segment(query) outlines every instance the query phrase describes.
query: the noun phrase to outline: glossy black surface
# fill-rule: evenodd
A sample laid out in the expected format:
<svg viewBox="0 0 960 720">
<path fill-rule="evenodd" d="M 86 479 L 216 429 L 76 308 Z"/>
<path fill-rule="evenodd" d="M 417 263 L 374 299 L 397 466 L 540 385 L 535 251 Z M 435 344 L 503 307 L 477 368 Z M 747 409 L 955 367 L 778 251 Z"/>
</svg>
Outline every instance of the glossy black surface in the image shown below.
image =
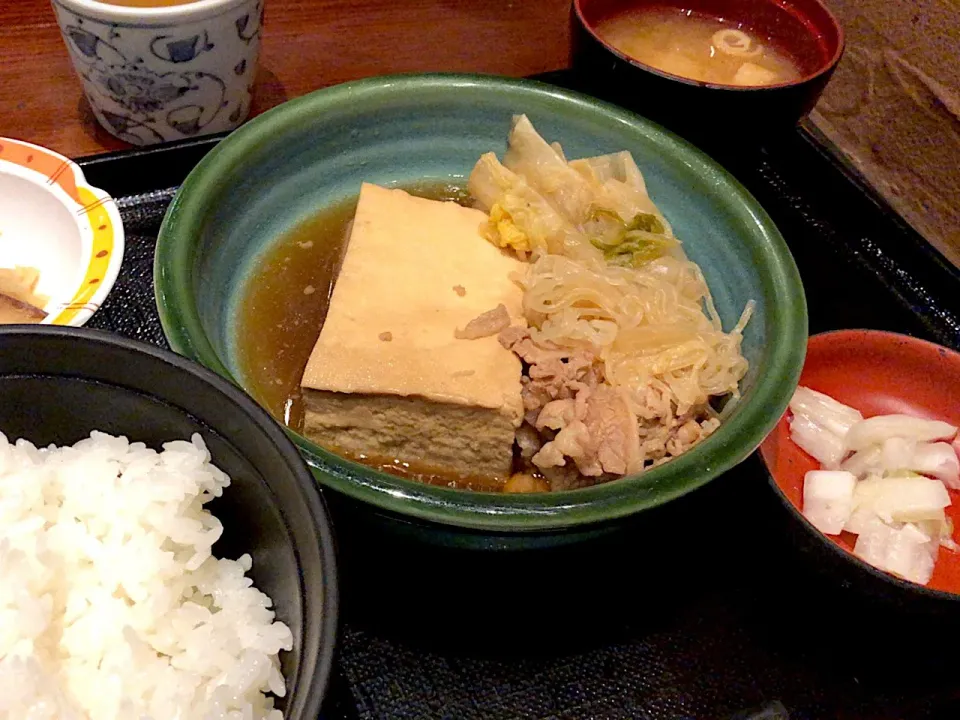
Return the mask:
<svg viewBox="0 0 960 720">
<path fill-rule="evenodd" d="M 163 443 L 201 433 L 216 464 L 233 479 L 223 496 L 207 506 L 224 524 L 224 534 L 214 547 L 214 553 L 231 559 L 250 552 L 254 583 L 274 600 L 278 617 L 288 624 L 294 636 L 294 649 L 280 656 L 291 702 L 282 701 L 287 720 L 314 720 L 325 695 L 332 667 L 338 617 L 338 588 L 333 536 L 326 510 L 297 451 L 268 415 L 234 387 L 208 371 L 169 352 L 115 335 L 73 328 L 0 326 L 0 427 L 11 441 L 24 436 L 37 446 L 74 444 L 96 430 L 142 442 L 158 450 Z"/>
<path fill-rule="evenodd" d="M 346 502 L 330 498 L 342 547 L 344 614 L 336 705 L 326 709 L 327 718 L 565 719 L 721 719 L 778 701 L 794 720 L 930 720 L 960 717 L 960 635 L 953 622 L 874 602 L 840 569 L 831 568 L 816 551 L 793 543 L 791 520 L 773 495 L 762 464 L 756 456 L 707 487 L 581 548 L 559 548 L 496 556 L 425 546 L 385 527 Z M 711 151 L 764 205 L 791 246 L 806 286 L 812 332 L 839 327 L 887 328 L 960 348 L 960 274 L 887 207 L 850 177 L 802 131 L 791 130 L 760 144 L 744 144 Z M 119 198 L 127 234 L 127 257 L 117 288 L 90 324 L 162 344 L 150 287 L 153 242 L 172 189 L 160 182 L 144 195 L 125 190 L 131 172 L 166 166 L 164 150 L 108 157 L 82 163 L 90 181 Z M 187 165 L 216 142 L 211 139 L 168 151 L 169 167 Z M 568 73 L 545 78 L 562 85 L 584 88 Z"/>
</svg>

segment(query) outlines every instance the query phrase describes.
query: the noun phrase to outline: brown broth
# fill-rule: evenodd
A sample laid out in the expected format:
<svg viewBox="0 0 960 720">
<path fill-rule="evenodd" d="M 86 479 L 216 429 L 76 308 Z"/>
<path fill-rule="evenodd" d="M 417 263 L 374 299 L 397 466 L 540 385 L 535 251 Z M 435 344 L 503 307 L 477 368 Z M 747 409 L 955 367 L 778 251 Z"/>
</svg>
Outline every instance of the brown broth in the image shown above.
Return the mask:
<svg viewBox="0 0 960 720">
<path fill-rule="evenodd" d="M 358 198 L 354 198 L 324 209 L 295 227 L 268 250 L 247 282 L 240 304 L 240 317 L 237 349 L 241 375 L 248 390 L 272 416 L 298 433 L 303 428 L 303 405 L 300 383 L 306 364 L 319 336 L 345 249 L 351 221 L 355 213 Z M 375 460 L 371 458 L 352 458 L 396 475 L 433 484 L 477 490 L 502 490 L 503 481 L 477 477 L 466 478 L 441 476 L 424 473 L 398 460 Z M 403 187 L 411 194 L 430 199 L 456 201 L 466 205 L 469 199 L 464 189 L 448 182 L 426 181 Z"/>
<path fill-rule="evenodd" d="M 348 226 L 355 212 L 357 199 L 353 199 L 325 209 L 300 224 L 280 239 L 265 255 L 247 282 L 240 305 L 238 356 L 242 376 L 249 391 L 271 415 L 295 431 L 302 431 L 303 413 L 300 380 L 325 318 L 333 286 L 345 247 Z"/>
</svg>

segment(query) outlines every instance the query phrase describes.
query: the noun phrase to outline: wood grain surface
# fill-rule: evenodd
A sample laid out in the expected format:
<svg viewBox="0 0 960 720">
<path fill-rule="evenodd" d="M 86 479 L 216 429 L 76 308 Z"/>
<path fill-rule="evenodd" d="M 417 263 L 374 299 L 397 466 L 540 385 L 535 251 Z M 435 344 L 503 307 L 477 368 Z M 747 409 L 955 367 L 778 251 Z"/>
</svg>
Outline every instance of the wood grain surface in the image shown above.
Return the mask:
<svg viewBox="0 0 960 720">
<path fill-rule="evenodd" d="M 955 0 L 826 0 L 845 26 L 848 50 L 821 103 L 808 120 L 918 231 L 960 267 L 960 7 Z M 267 0 L 265 34 L 255 93 L 254 114 L 312 90 L 348 80 L 387 73 L 426 71 L 465 71 L 520 76 L 566 67 L 569 55 L 569 0 Z M 83 98 L 47 0 L 0 0 L 0 135 L 33 141 L 73 157 L 127 147 L 98 127 Z"/>
<path fill-rule="evenodd" d="M 254 114 L 316 89 L 352 79 L 391 73 L 429 71 L 460 71 L 520 76 L 566 67 L 569 53 L 568 0 L 266 0 L 265 28 L 253 110 Z M 72 157 L 129 147 L 100 129 L 86 103 L 61 38 L 49 0 L 0 0 L 0 135 L 35 142 Z"/>
</svg>

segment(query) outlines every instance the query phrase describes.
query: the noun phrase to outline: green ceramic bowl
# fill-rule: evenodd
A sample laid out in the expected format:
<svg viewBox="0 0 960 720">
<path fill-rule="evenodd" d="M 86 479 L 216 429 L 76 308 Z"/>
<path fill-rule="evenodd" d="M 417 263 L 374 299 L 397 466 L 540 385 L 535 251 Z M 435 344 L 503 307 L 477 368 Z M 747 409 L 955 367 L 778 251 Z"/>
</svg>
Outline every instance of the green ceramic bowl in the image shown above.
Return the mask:
<svg viewBox="0 0 960 720">
<path fill-rule="evenodd" d="M 490 149 L 503 152 L 512 114 L 526 113 L 545 138 L 562 143 L 567 156 L 576 157 L 628 149 L 645 174 L 651 196 L 669 219 L 691 258 L 701 265 L 726 328 L 733 326 L 748 299 L 757 300 L 757 309 L 745 333 L 743 348 L 751 367 L 742 385 L 743 398 L 716 433 L 685 455 L 646 473 L 585 489 L 548 494 L 517 495 L 469 492 L 425 485 L 391 476 L 337 457 L 297 434 L 293 436 L 320 484 L 377 510 L 414 522 L 428 521 L 481 533 L 565 532 L 621 518 L 689 493 L 747 458 L 775 425 L 796 386 L 805 351 L 807 320 L 804 292 L 791 254 L 773 223 L 747 191 L 707 157 L 663 129 L 635 115 L 587 97 L 529 81 L 474 76 L 418 75 L 370 79 L 325 89 L 281 105 L 246 124 L 218 145 L 191 173 L 173 201 L 159 235 L 155 265 L 157 301 L 164 329 L 172 347 L 242 385 L 236 354 L 237 309 L 245 282 L 260 257 L 283 233 L 320 208 L 357 194 L 361 180 L 385 184 L 451 178 L 464 181 L 478 157 Z"/>
</svg>

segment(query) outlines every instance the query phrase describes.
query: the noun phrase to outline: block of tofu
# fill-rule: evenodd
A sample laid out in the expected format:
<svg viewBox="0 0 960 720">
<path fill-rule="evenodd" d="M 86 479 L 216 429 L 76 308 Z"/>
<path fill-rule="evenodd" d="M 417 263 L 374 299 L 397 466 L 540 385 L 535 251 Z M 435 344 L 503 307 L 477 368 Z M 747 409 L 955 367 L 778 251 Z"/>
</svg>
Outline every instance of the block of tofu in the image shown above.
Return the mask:
<svg viewBox="0 0 960 720">
<path fill-rule="evenodd" d="M 401 190 L 363 184 L 343 263 L 332 293 L 328 314 L 301 381 L 305 411 L 304 434 L 321 444 L 352 457 L 380 463 L 406 462 L 415 472 L 444 476 L 506 478 L 510 472 L 515 429 L 522 421 L 521 364 L 516 356 L 501 346 L 496 336 L 460 340 L 454 335 L 476 317 L 503 304 L 512 320 L 521 318 L 522 291 L 509 277 L 525 265 L 492 245 L 478 234 L 486 214 L 457 204 L 414 197 Z"/>
</svg>

